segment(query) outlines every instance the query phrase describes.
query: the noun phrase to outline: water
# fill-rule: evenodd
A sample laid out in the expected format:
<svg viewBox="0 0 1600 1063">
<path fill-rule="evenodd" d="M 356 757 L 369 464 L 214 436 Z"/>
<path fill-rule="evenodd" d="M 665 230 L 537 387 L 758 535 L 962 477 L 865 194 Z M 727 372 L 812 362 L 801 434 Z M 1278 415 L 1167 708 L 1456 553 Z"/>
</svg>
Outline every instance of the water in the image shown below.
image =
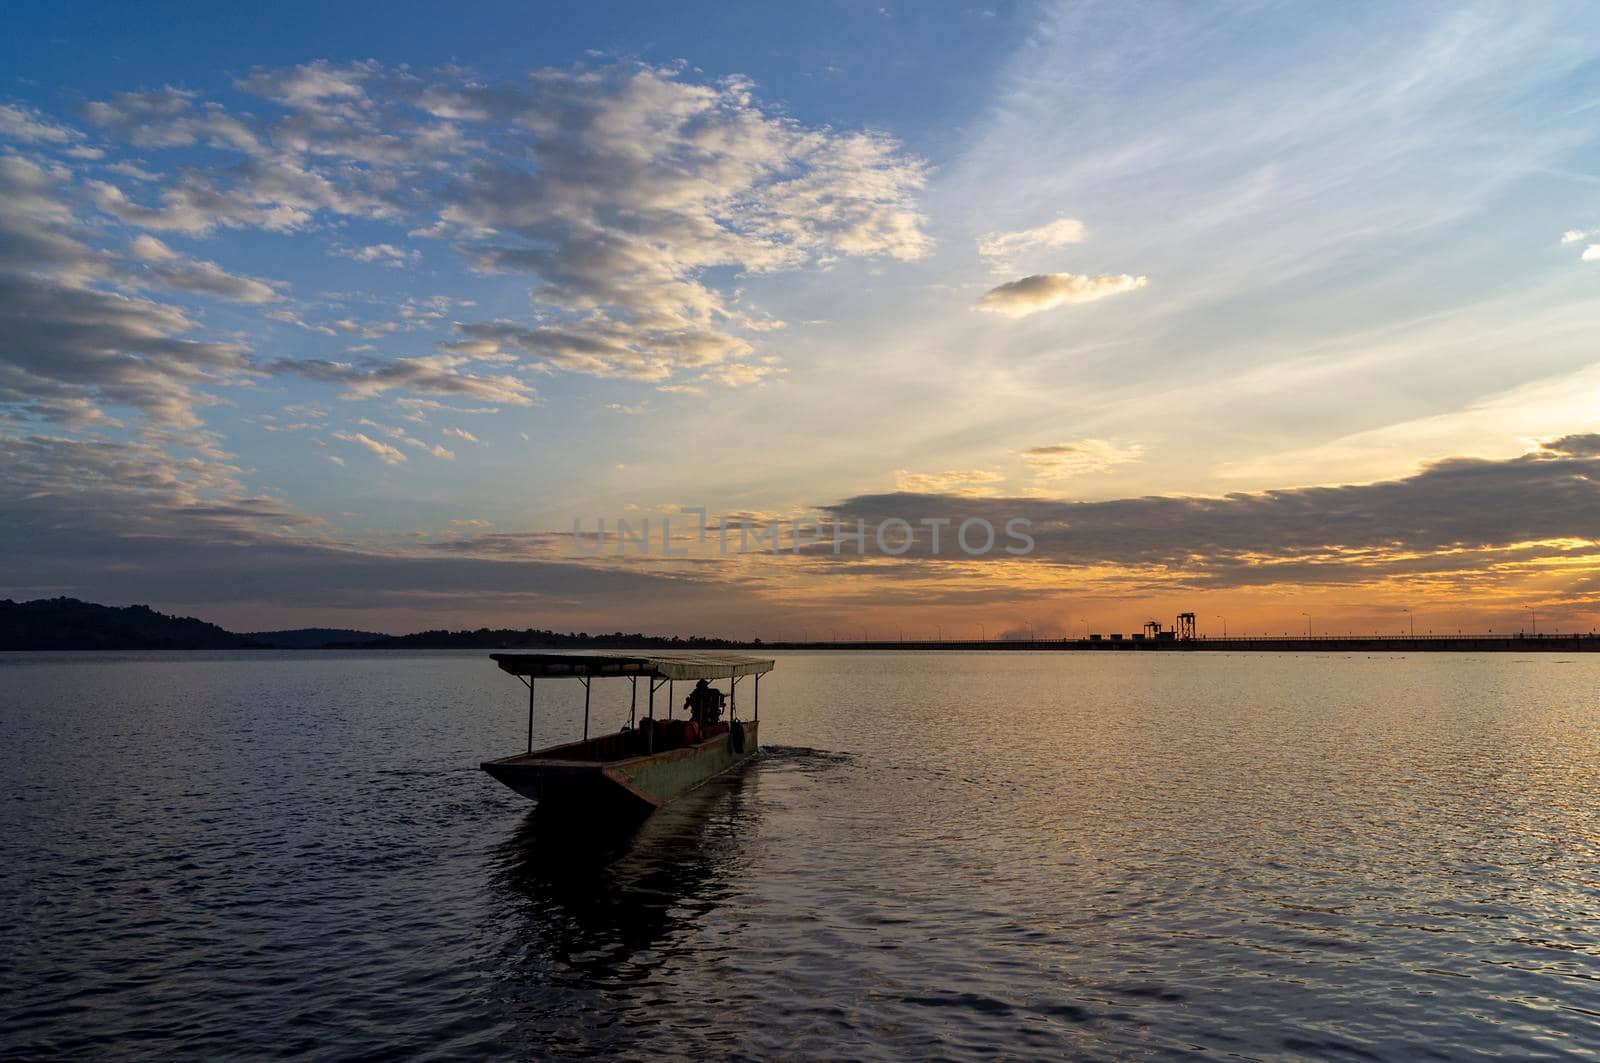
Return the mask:
<svg viewBox="0 0 1600 1063">
<path fill-rule="evenodd" d="M 1153 1057 L 1201 1050 L 1243 1058 L 1597 1057 L 1600 1048 L 1600 657 L 1308 655 L 786 654 L 760 692 L 764 760 L 663 810 L 632 839 L 557 842 L 521 800 L 475 768 L 525 744 L 524 693 L 479 654 L 153 654 L 0 656 L 0 1056 L 428 1055 L 855 1057 Z M 540 741 L 570 738 L 581 725 L 578 687 L 541 683 Z M 626 718 L 626 685 L 596 684 L 596 730 Z"/>
</svg>

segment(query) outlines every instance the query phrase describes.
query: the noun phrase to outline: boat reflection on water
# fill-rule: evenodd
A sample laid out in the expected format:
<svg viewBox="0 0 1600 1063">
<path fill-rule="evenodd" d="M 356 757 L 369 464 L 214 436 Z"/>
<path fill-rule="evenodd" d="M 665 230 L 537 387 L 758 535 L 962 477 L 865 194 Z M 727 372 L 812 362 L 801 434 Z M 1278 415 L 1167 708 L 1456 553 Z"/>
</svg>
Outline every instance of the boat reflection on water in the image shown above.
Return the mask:
<svg viewBox="0 0 1600 1063">
<path fill-rule="evenodd" d="M 590 823 L 574 823 L 570 807 L 557 815 L 533 810 L 513 834 L 497 845 L 491 863 L 497 889 L 515 919 L 507 960 L 536 982 L 583 985 L 590 990 L 636 983 L 672 951 L 671 937 L 714 911 L 732 892 L 730 876 L 755 825 L 759 770 L 719 776 L 646 818 L 622 824 L 601 817 Z"/>
</svg>

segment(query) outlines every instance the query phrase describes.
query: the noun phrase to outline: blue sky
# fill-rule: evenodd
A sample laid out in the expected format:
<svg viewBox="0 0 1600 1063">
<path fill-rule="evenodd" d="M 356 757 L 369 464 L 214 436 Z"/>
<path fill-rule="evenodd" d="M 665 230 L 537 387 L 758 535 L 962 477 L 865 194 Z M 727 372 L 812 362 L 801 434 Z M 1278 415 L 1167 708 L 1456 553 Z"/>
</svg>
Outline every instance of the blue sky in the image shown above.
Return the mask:
<svg viewBox="0 0 1600 1063">
<path fill-rule="evenodd" d="M 1503 625 L 1529 602 L 1582 626 L 1592 618 L 1586 444 L 1600 417 L 1592 289 L 1600 280 L 1600 205 L 1596 201 L 1597 40 L 1584 5 L 833 4 L 768 6 L 280 5 L 245 8 L 18 7 L 0 89 L 6 268 L 0 306 L 12 323 L 0 364 L 13 562 L 4 593 L 142 600 L 220 617 L 409 627 L 461 621 L 741 631 L 841 617 L 924 625 L 982 610 L 994 629 L 1182 607 L 1202 594 L 1270 627 L 1292 598 L 1360 629 L 1424 598 L 1466 623 Z M 910 511 L 979 505 L 998 518 L 1039 503 L 1064 530 L 1150 503 L 1150 552 L 1044 556 L 985 564 L 584 560 L 559 542 L 574 518 L 666 516 L 686 506 L 766 518 L 882 510 L 892 496 Z M 1160 498 L 1279 514 L 1230 533 L 1184 528 Z M 1343 532 L 1313 545 L 1281 516 L 1283 498 Z M 1552 491 L 1518 498 L 1525 525 L 1486 517 L 1508 504 L 1507 469 Z M 1462 538 L 1452 505 L 1480 514 L 1481 533 Z M 1458 466 L 1499 486 L 1463 492 Z M 325 574 L 308 586 L 284 566 Z"/>
<path fill-rule="evenodd" d="M 164 5 L 161 14 L 125 4 L 64 5 L 25 3 L 12 8 L 14 29 L 9 57 L 23 96 L 56 103 L 124 91 L 131 85 L 181 84 L 227 94 L 239 70 L 304 63 L 309 55 L 338 63 L 371 59 L 428 68 L 463 62 L 489 78 L 517 78 L 538 67 L 567 65 L 592 53 L 657 62 L 687 61 L 712 74 L 760 69 L 763 93 L 809 123 L 887 126 L 919 152 L 936 152 L 951 141 L 950 123 L 981 112 L 993 73 L 1036 24 L 1036 7 L 1013 3 L 897 6 L 847 2 L 793 5 L 689 3 L 538 4 L 493 1 L 462 6 L 413 3 L 226 5 Z"/>
</svg>

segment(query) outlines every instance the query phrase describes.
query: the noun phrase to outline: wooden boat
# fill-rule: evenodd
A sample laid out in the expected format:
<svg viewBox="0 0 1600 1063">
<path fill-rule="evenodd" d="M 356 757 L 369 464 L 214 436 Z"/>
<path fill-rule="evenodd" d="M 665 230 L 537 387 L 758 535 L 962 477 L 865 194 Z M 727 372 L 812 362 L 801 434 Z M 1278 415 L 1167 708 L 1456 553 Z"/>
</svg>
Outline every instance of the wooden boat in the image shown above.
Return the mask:
<svg viewBox="0 0 1600 1063">
<path fill-rule="evenodd" d="M 528 688 L 528 751 L 482 764 L 481 768 L 492 777 L 544 807 L 570 807 L 589 813 L 645 814 L 713 777 L 748 761 L 758 750 L 759 681 L 776 663 L 771 659 L 732 653 L 664 652 L 634 655 L 567 653 L 499 653 L 490 655 L 502 670 L 519 678 Z M 539 680 L 575 679 L 585 686 L 584 738 L 580 741 L 537 750 L 532 749 L 536 689 Z M 702 727 L 681 718 L 673 720 L 670 688 L 666 719 L 655 717 L 656 693 L 677 681 L 729 681 L 728 721 Z M 590 683 L 601 678 L 627 679 L 632 687 L 629 724 L 622 731 L 594 737 L 589 736 Z M 737 718 L 738 681 L 754 676 L 754 710 L 749 721 Z M 637 720 L 639 680 L 647 682 L 646 717 Z"/>
</svg>

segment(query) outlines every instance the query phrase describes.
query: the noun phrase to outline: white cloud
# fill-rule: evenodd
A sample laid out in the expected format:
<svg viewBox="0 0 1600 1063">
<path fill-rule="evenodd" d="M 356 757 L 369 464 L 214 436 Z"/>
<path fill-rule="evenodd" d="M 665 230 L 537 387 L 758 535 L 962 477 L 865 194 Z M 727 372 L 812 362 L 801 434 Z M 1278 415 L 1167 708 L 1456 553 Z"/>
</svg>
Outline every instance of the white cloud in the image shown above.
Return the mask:
<svg viewBox="0 0 1600 1063">
<path fill-rule="evenodd" d="M 1600 261 L 1600 244 L 1589 244 L 1585 249 L 1581 256 L 1581 260 L 1586 262 L 1593 261 Z"/>
<path fill-rule="evenodd" d="M 541 71 L 535 91 L 431 88 L 425 99 L 435 112 L 473 121 L 496 117 L 533 131 L 540 168 L 530 172 L 521 159 L 484 159 L 453 185 L 431 233 L 458 235 L 476 269 L 536 274 L 535 302 L 568 315 L 565 321 L 515 334 L 514 341 L 560 369 L 662 380 L 681 369 L 743 358 L 753 348 L 737 331 L 768 325 L 736 310 L 703 276 L 710 270 L 731 268 L 756 273 L 794 268 L 848 255 L 917 259 L 930 248 L 916 202 L 926 169 L 886 137 L 808 129 L 767 113 L 753 100 L 748 83 L 733 78 L 713 86 L 685 83 L 668 71 L 621 66 L 601 71 Z"/>
<path fill-rule="evenodd" d="M 700 379 L 717 383 L 729 388 L 736 388 L 761 385 L 788 371 L 782 367 L 771 364 L 730 363 L 718 366 L 705 372 Z"/>
<path fill-rule="evenodd" d="M 228 148 L 250 154 L 262 154 L 267 147 L 245 121 L 228 114 L 218 105 L 199 102 L 195 93 L 168 87 L 157 91 L 120 93 L 107 101 L 92 101 L 85 106 L 84 113 L 90 123 L 109 132 L 123 137 L 137 146 L 149 148 L 178 148 L 203 143 L 215 148 Z"/>
<path fill-rule="evenodd" d="M 335 253 L 343 257 L 366 263 L 376 263 L 395 268 L 399 268 L 417 262 L 421 257 L 420 251 L 404 249 L 389 243 L 380 243 L 363 247 L 335 249 Z"/>
<path fill-rule="evenodd" d="M 336 431 L 332 434 L 334 438 L 361 446 L 379 457 L 384 463 L 394 465 L 407 461 L 404 453 L 394 446 L 375 439 L 363 433 L 355 432 Z"/>
<path fill-rule="evenodd" d="M 466 442 L 473 443 L 477 443 L 481 441 L 471 433 L 463 429 L 456 427 L 447 427 L 441 430 L 441 434 L 447 436 L 459 439 Z"/>
<path fill-rule="evenodd" d="M 154 237 L 142 233 L 129 243 L 130 255 L 144 263 L 149 274 L 167 287 L 213 296 L 242 303 L 260 304 L 280 300 L 281 296 L 271 282 L 255 278 L 229 274 L 213 262 L 185 258 Z"/>
<path fill-rule="evenodd" d="M 344 385 L 349 398 L 368 398 L 394 390 L 404 390 L 433 394 L 462 395 L 510 405 L 527 406 L 534 402 L 536 395 L 533 389 L 515 377 L 505 374 L 492 376 L 476 374 L 466 369 L 472 359 L 443 355 L 350 363 L 315 359 L 281 360 L 269 364 L 266 368 L 274 372 L 296 373 L 309 379 Z"/>
<path fill-rule="evenodd" d="M 328 326 L 334 330 L 368 339 L 376 339 L 397 331 L 401 326 L 395 322 L 367 323 L 359 322 L 349 318 L 342 318 L 328 322 Z"/>
<path fill-rule="evenodd" d="M 1015 268 L 1015 260 L 1025 253 L 1079 243 L 1085 239 L 1086 231 L 1082 222 L 1076 219 L 1064 217 L 1038 227 L 1014 232 L 995 232 L 978 237 L 977 246 L 979 255 L 990 260 L 997 270 L 1010 270 Z"/>
<path fill-rule="evenodd" d="M 320 212 L 380 220 L 395 217 L 398 209 L 381 195 L 370 189 L 361 173 L 324 173 L 295 157 L 284 155 L 273 157 L 251 157 L 235 165 L 206 171 L 188 170 L 160 192 L 160 206 L 149 206 L 131 200 L 120 188 L 102 180 L 85 182 L 91 199 L 100 209 L 126 223 L 153 230 L 179 232 L 193 236 L 207 236 L 220 229 L 257 228 L 284 233 L 307 229 Z"/>
<path fill-rule="evenodd" d="M 970 469 L 966 470 L 948 470 L 936 473 L 914 473 L 907 470 L 896 470 L 894 474 L 896 491 L 967 496 L 977 496 L 994 493 L 994 489 L 1006 479 L 1004 473 L 988 469 Z"/>
<path fill-rule="evenodd" d="M 318 60 L 301 66 L 287 69 L 259 69 L 236 83 L 240 89 L 295 109 L 320 110 L 366 100 L 363 83 L 379 69 L 375 63 L 354 63 L 344 66 L 336 66 L 324 60 Z"/>
<path fill-rule="evenodd" d="M 1148 280 L 1145 276 L 1115 275 L 1038 274 L 1027 277 L 995 287 L 984 294 L 974 307 L 979 310 L 1019 318 L 1067 304 L 1084 303 L 1135 290 L 1147 286 Z"/>
<path fill-rule="evenodd" d="M 106 166 L 108 171 L 132 178 L 139 181 L 152 182 L 160 180 L 161 175 L 131 162 L 125 161 L 120 161 Z"/>
<path fill-rule="evenodd" d="M 0 104 L 0 138 L 23 143 L 53 145 L 68 145 L 84 138 L 79 131 L 54 123 L 33 109 L 15 105 Z"/>
<path fill-rule="evenodd" d="M 648 381 L 664 381 L 680 370 L 704 368 L 754 353 L 750 342 L 722 331 L 688 326 L 673 328 L 649 328 L 596 313 L 571 324 L 527 327 L 508 322 L 456 325 L 456 332 L 462 338 L 440 344 L 441 351 L 485 359 L 505 357 L 508 351 L 528 355 L 553 368 L 599 376 L 619 376 Z"/>
</svg>

